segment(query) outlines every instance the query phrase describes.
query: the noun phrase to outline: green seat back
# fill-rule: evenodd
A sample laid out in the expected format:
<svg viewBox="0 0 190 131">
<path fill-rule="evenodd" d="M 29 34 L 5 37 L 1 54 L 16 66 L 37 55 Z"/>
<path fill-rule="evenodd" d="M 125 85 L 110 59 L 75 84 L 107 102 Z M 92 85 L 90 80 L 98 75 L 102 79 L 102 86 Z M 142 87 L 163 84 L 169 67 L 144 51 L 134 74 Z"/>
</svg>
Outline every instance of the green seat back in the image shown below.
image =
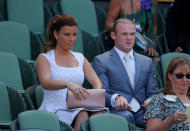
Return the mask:
<svg viewBox="0 0 190 131">
<path fill-rule="evenodd" d="M 164 75 L 170 62 L 171 62 L 171 60 L 177 57 L 183 57 L 190 61 L 190 55 L 188 54 L 183 53 L 171 52 L 172 53 L 168 53 L 161 56 L 161 66 L 163 74 L 163 79 L 164 77 Z"/>
<path fill-rule="evenodd" d="M 14 88 L 19 91 L 23 91 L 24 90 L 23 86 L 22 81 L 20 70 L 20 69 L 17 57 L 11 53 L 5 52 L 0 52 L 0 62 L 1 60 L 0 69 L 0 80 L 5 83 L 8 87 L 10 87 Z"/>
<path fill-rule="evenodd" d="M 3 82 L 0 81 L 0 123 L 6 122 L 10 122 L 12 120 L 11 115 L 10 105 L 9 98 L 6 86 Z"/>
<path fill-rule="evenodd" d="M 33 129 L 26 129 L 16 130 L 19 131 L 48 131 L 50 130 L 39 129 L 35 128 Z"/>
<path fill-rule="evenodd" d="M 43 100 L 43 93 L 42 86 L 40 85 L 36 87 L 35 90 L 35 97 L 37 109 L 39 108 Z"/>
<path fill-rule="evenodd" d="M 56 115 L 52 113 L 46 111 L 34 110 L 29 110 L 31 111 L 26 111 L 19 114 L 18 117 L 18 121 L 20 129 L 34 128 L 38 128 L 47 130 L 56 131 L 60 131 L 60 126 L 59 121 Z"/>
<path fill-rule="evenodd" d="M 91 131 L 129 131 L 128 125 L 126 120 L 122 117 L 114 114 L 110 114 L 104 113 L 106 114 L 101 114 L 95 115 L 91 117 L 90 116 L 89 122 Z"/>
<path fill-rule="evenodd" d="M 82 53 L 83 54 L 84 54 L 84 50 L 83 43 L 84 42 L 83 39 L 82 33 L 78 28 L 77 35 L 77 39 L 73 47 L 72 48 L 73 51 Z"/>
<path fill-rule="evenodd" d="M 43 31 L 44 33 L 44 18 L 43 1 L 41 0 L 7 0 L 7 10 L 8 20 L 10 21 L 14 21 L 26 24 L 31 31 L 37 34 L 39 33 L 40 35 Z"/>
<path fill-rule="evenodd" d="M 99 32 L 97 19 L 96 12 L 93 2 L 89 0 L 62 0 L 61 3 L 61 8 L 63 12 L 61 13 L 65 14 L 69 14 L 75 17 L 79 24 L 79 28 L 89 33 L 94 34 L 98 34 Z"/>
<path fill-rule="evenodd" d="M 4 51 L 11 52 L 17 56 L 25 60 L 30 60 L 31 58 L 31 53 L 30 38 L 30 34 L 28 29 L 24 24 L 13 22 L 8 21 L 6 22 L 0 22 L 0 51 Z"/>
</svg>

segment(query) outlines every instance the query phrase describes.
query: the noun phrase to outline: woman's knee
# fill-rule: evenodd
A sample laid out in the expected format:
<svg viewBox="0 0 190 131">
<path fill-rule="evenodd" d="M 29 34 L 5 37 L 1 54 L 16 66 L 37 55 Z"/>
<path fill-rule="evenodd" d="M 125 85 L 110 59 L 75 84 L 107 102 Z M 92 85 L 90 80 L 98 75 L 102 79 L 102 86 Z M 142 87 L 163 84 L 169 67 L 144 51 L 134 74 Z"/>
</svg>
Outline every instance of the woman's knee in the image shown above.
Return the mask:
<svg viewBox="0 0 190 131">
<path fill-rule="evenodd" d="M 78 115 L 77 116 L 78 118 L 79 116 L 81 120 L 81 118 L 84 119 L 88 119 L 89 115 L 87 111 L 80 111 Z"/>
</svg>

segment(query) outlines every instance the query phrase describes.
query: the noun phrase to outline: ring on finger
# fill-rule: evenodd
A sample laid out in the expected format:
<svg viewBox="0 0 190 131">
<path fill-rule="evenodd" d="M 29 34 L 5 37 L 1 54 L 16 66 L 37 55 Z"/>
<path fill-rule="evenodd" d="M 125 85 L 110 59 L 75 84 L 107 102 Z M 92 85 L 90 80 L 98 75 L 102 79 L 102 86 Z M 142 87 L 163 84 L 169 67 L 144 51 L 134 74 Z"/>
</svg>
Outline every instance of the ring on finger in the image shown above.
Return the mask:
<svg viewBox="0 0 190 131">
<path fill-rule="evenodd" d="M 78 94 L 79 94 L 79 90 L 75 90 L 75 93 Z"/>
</svg>

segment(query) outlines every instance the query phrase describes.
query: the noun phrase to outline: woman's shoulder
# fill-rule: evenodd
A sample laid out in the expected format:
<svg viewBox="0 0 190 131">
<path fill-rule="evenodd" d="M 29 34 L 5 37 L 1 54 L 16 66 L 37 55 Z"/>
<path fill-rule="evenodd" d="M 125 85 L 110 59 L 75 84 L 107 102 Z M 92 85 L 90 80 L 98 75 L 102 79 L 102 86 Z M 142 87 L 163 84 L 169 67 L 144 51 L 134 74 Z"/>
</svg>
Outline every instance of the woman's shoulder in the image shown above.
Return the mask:
<svg viewBox="0 0 190 131">
<path fill-rule="evenodd" d="M 157 94 L 152 97 L 153 101 L 159 100 L 163 100 L 163 99 L 165 95 L 162 93 L 158 93 L 160 94 Z"/>
<path fill-rule="evenodd" d="M 82 53 L 78 52 L 71 51 L 71 53 L 75 56 L 79 57 L 84 58 L 84 55 Z"/>
<path fill-rule="evenodd" d="M 49 61 L 49 59 L 53 54 L 54 56 L 54 50 L 53 49 L 47 52 L 39 54 L 45 56 Z"/>
</svg>

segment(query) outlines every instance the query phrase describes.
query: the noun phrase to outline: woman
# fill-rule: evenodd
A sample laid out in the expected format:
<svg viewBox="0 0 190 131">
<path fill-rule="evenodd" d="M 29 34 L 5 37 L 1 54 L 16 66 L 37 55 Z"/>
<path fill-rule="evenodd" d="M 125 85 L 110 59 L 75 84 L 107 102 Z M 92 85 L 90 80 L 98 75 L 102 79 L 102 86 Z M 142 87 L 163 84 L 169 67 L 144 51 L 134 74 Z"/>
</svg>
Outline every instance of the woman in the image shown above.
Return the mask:
<svg viewBox="0 0 190 131">
<path fill-rule="evenodd" d="M 110 0 L 110 4 L 107 16 L 106 23 L 106 29 L 109 33 L 110 32 L 112 31 L 114 22 L 119 18 L 127 18 L 133 20 L 136 25 L 138 31 L 152 39 L 154 42 L 152 43 L 155 43 L 157 29 L 156 24 L 156 15 L 154 12 L 154 5 L 157 6 L 157 2 L 154 3 L 154 0 Z M 145 54 L 145 52 L 149 53 L 146 55 L 153 56 L 158 55 L 158 54 L 153 47 L 147 48 L 145 51 L 137 47 L 139 46 L 135 45 L 134 49 L 138 52 L 144 54 Z M 154 22 L 153 20 L 154 17 Z"/>
<path fill-rule="evenodd" d="M 56 114 L 60 120 L 73 125 L 76 131 L 80 131 L 80 123 L 84 120 L 88 119 L 90 113 L 83 110 L 76 109 L 68 112 L 66 104 L 66 96 L 68 90 L 72 91 L 77 99 L 81 100 L 85 99 L 85 97 L 89 92 L 84 88 L 82 86 L 84 80 L 84 76 L 86 77 L 93 87 L 93 88 L 98 89 L 102 88 L 102 84 L 100 80 L 91 66 L 85 57 L 80 53 L 75 52 L 71 51 L 71 49 L 75 42 L 77 37 L 77 30 L 78 24 L 76 20 L 70 15 L 57 15 L 50 20 L 48 28 L 48 42 L 44 45 L 43 50 L 44 53 L 40 54 L 37 59 L 37 73 L 41 84 L 43 88 L 44 96 L 43 101 L 39 110 L 45 110 Z"/>
<path fill-rule="evenodd" d="M 190 88 L 189 90 L 190 84 L 190 65 L 189 61 L 182 57 L 177 57 L 172 60 L 169 65 L 165 74 L 165 79 L 164 77 L 165 84 L 165 88 L 163 89 L 163 93 L 161 93 L 153 97 L 152 100 L 146 109 L 145 118 L 145 119 L 147 123 L 147 131 L 153 131 L 162 130 L 160 131 L 170 130 L 174 131 L 181 130 L 190 130 L 190 123 L 184 121 L 190 116 L 188 116 L 184 113 L 186 110 L 186 106 L 184 105 L 189 105 L 190 103 Z"/>
</svg>

